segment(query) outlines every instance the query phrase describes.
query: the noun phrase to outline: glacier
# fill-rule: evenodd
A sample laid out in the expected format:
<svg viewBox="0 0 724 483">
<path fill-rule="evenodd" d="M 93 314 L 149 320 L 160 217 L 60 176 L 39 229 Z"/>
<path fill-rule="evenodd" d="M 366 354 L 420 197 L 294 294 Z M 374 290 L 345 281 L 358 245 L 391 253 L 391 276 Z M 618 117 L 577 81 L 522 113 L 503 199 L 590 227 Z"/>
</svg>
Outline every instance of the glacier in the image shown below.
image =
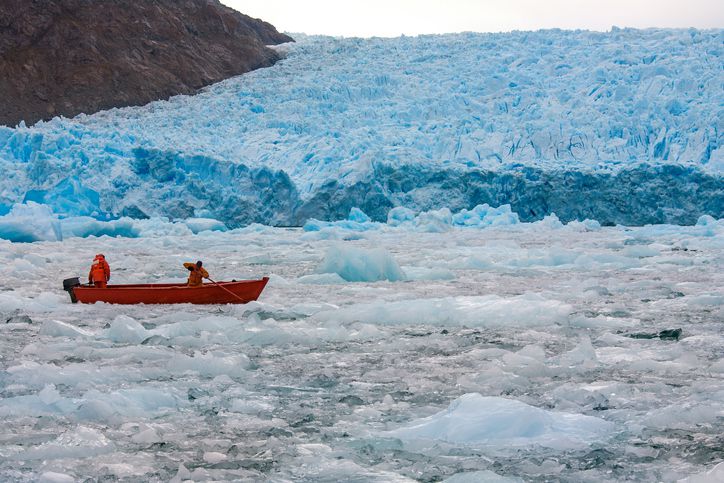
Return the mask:
<svg viewBox="0 0 724 483">
<path fill-rule="evenodd" d="M 509 204 L 522 221 L 535 221 L 554 213 L 563 221 L 594 219 L 604 224 L 694 223 L 702 215 L 724 218 L 723 77 L 721 67 L 724 30 L 649 30 L 615 29 L 605 33 L 555 30 L 498 34 L 462 34 L 370 39 L 298 36 L 298 42 L 277 47 L 286 57 L 275 65 L 210 86 L 196 96 L 179 96 L 140 107 L 117 109 L 68 119 L 58 118 L 32 126 L 0 127 L 0 216 L 8 213 L 17 202 L 45 204 L 59 217 L 88 216 L 104 221 L 120 218 L 217 219 L 230 229 L 253 223 L 302 226 L 308 219 L 335 220 L 345 218 L 352 207 L 359 207 L 375 221 L 384 221 L 395 206 L 426 212 L 446 207 L 456 212 L 486 203 L 494 207 Z"/>
</svg>

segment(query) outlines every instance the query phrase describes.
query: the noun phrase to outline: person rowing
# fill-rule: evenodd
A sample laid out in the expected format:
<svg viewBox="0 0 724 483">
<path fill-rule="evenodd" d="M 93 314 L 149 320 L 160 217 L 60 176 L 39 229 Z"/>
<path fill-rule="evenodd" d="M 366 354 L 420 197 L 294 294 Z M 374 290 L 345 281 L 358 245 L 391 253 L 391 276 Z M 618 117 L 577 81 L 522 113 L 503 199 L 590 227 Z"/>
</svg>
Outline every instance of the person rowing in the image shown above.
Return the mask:
<svg viewBox="0 0 724 483">
<path fill-rule="evenodd" d="M 209 279 L 209 274 L 203 267 L 202 261 L 197 261 L 196 263 L 192 263 L 188 262 L 183 264 L 185 268 L 189 270 L 188 285 L 190 287 L 199 287 L 203 285 L 203 278 Z"/>
</svg>

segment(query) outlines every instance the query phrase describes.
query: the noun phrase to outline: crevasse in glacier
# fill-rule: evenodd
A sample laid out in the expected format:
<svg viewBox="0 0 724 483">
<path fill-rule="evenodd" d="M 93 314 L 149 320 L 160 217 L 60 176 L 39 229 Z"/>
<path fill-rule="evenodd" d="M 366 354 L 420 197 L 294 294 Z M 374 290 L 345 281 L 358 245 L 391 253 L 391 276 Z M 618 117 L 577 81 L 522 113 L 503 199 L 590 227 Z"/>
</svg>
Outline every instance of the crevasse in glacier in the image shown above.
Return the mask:
<svg viewBox="0 0 724 483">
<path fill-rule="evenodd" d="M 7 213 L 15 203 L 30 201 L 50 206 L 60 216 L 90 216 L 103 220 L 119 217 L 216 218 L 232 228 L 254 222 L 281 225 L 300 225 L 310 218 L 329 220 L 345 218 L 351 207 L 359 207 L 375 221 L 385 221 L 389 210 L 400 205 L 423 212 L 447 206 L 455 212 L 485 203 L 495 206 L 509 204 L 522 221 L 538 220 L 555 211 L 562 221 L 595 219 L 604 224 L 694 223 L 701 214 L 724 217 L 723 79 L 721 69 L 723 30 L 613 30 L 608 33 L 552 31 L 407 37 L 392 39 L 347 39 L 301 36 L 296 44 L 280 46 L 287 58 L 273 66 L 219 83 L 194 96 L 180 96 L 141 107 L 117 109 L 71 119 L 58 118 L 34 126 L 0 127 L 0 215 Z"/>
</svg>

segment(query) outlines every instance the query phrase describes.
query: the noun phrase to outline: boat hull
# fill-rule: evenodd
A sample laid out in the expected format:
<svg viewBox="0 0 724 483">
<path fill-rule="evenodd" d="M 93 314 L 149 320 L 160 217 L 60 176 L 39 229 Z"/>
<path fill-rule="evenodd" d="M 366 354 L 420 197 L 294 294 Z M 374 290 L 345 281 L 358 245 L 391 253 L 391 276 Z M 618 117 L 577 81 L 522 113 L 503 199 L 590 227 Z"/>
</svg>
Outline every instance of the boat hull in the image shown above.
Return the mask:
<svg viewBox="0 0 724 483">
<path fill-rule="evenodd" d="M 86 286 L 77 286 L 72 288 L 72 294 L 78 302 L 90 304 L 98 302 L 103 302 L 113 304 L 179 304 L 183 303 L 198 304 L 240 304 L 257 300 L 269 280 L 267 276 L 259 280 L 252 280 L 211 283 L 206 283 L 199 287 L 189 287 L 185 284 L 149 284 L 127 285 L 109 285 L 105 288 L 98 288 Z"/>
</svg>

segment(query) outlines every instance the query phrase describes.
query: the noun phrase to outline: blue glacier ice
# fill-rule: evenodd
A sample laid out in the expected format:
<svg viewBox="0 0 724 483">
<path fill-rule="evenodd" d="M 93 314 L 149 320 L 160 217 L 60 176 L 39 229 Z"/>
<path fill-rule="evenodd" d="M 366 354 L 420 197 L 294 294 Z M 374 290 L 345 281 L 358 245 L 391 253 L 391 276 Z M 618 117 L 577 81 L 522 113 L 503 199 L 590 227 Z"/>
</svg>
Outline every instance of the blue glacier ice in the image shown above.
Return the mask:
<svg viewBox="0 0 724 483">
<path fill-rule="evenodd" d="M 62 240 L 62 230 L 60 222 L 52 212 L 48 206 L 38 204 L 33 202 L 25 204 L 18 204 L 12 207 L 8 213 L 0 218 L 0 239 L 4 239 L 19 242 L 52 241 Z"/>
<path fill-rule="evenodd" d="M 382 248 L 366 249 L 342 245 L 333 245 L 328 250 L 322 262 L 316 271 L 320 274 L 336 274 L 344 280 L 350 282 L 371 282 L 384 280 L 395 281 L 401 281 L 407 278 L 404 272 L 390 253 Z"/>
<path fill-rule="evenodd" d="M 231 230 L 251 223 L 301 225 L 311 218 L 333 221 L 346 218 L 351 208 L 358 207 L 374 221 L 383 222 L 395 206 L 426 213 L 448 207 L 454 213 L 480 205 L 509 206 L 521 221 L 536 221 L 555 212 L 561 221 L 596 219 L 602 224 L 695 223 L 701 215 L 724 218 L 724 76 L 722 69 L 724 30 L 647 30 L 615 29 L 606 33 L 555 30 L 498 34 L 461 34 L 379 39 L 300 37 L 297 43 L 279 46 L 285 58 L 277 64 L 210 86 L 195 96 L 179 96 L 152 104 L 42 122 L 32 126 L 0 127 L 0 215 L 7 214 L 15 203 L 30 202 L 46 205 L 59 217 L 88 216 L 104 222 L 121 218 L 216 219 Z"/>
</svg>

